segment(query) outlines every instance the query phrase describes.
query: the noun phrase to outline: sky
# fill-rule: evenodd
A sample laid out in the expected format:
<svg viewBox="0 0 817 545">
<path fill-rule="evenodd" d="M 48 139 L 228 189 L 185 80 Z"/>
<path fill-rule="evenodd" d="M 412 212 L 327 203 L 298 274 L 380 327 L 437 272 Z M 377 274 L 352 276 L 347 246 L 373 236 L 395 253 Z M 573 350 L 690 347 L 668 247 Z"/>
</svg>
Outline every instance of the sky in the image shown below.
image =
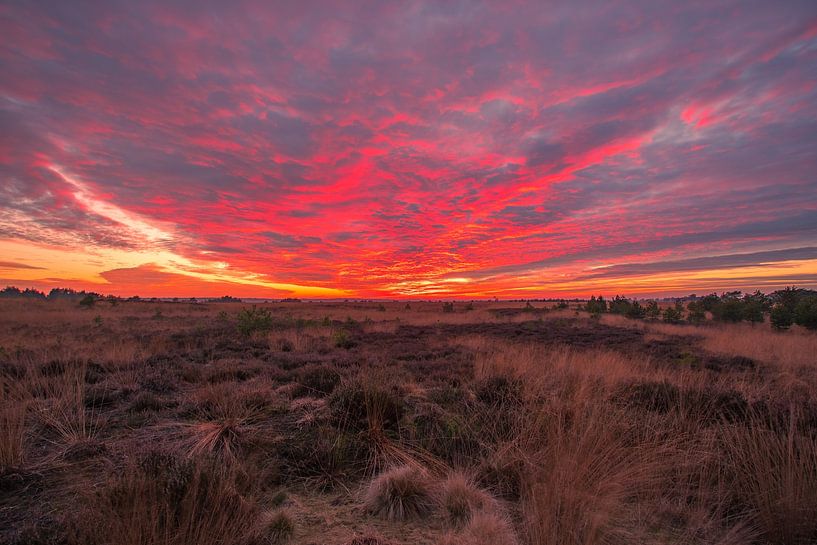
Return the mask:
<svg viewBox="0 0 817 545">
<path fill-rule="evenodd" d="M 674 295 L 738 289 L 770 291 L 787 285 L 817 288 L 817 2 L 811 0 L 539 2 L 405 1 L 360 2 L 64 1 L 0 2 L 0 284 L 45 289 L 62 285 L 114 295 L 345 298 L 539 298 L 595 294 Z"/>
</svg>

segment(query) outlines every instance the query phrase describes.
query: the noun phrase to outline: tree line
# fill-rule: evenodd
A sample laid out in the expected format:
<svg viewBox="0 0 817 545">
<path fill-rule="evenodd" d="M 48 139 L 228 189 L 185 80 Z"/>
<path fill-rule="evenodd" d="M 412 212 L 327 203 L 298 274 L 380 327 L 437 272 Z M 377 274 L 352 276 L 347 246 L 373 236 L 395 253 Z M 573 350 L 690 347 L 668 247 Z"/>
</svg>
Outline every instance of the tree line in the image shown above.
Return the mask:
<svg viewBox="0 0 817 545">
<path fill-rule="evenodd" d="M 785 330 L 796 324 L 812 330 L 817 329 L 817 291 L 803 288 L 788 287 L 767 294 L 759 291 L 750 294 L 737 291 L 714 293 L 701 297 L 693 295 L 676 300 L 672 306 L 661 309 L 657 301 L 651 300 L 643 302 L 618 295 L 608 301 L 602 296 L 592 296 L 584 306 L 585 310 L 596 316 L 602 313 L 618 314 L 634 319 L 660 319 L 668 323 L 686 323 L 699 324 L 706 320 L 709 314 L 714 321 L 735 323 L 745 321 L 752 323 L 764 322 L 767 315 L 773 328 L 780 330 Z"/>
</svg>

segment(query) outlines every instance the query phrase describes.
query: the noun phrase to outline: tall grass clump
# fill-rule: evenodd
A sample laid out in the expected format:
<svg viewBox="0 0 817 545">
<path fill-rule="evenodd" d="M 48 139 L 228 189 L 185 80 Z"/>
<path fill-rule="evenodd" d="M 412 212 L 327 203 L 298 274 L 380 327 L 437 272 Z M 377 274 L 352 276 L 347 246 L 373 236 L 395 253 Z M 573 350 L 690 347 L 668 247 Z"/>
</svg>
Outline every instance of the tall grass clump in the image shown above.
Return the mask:
<svg viewBox="0 0 817 545">
<path fill-rule="evenodd" d="M 99 489 L 89 501 L 88 509 L 75 521 L 72 533 L 76 543 L 91 545 L 139 545 L 150 544 L 173 545 L 243 545 L 258 528 L 258 510 L 254 503 L 241 494 L 243 490 L 241 483 L 227 468 L 204 460 L 186 460 L 163 454 L 152 453 L 130 466 Z"/>
<path fill-rule="evenodd" d="M 0 470 L 19 466 L 23 458 L 28 400 L 18 388 L 14 388 L 4 380 L 0 380 Z"/>
<path fill-rule="evenodd" d="M 438 493 L 440 506 L 447 521 L 456 528 L 460 528 L 469 523 L 476 514 L 486 510 L 491 511 L 498 509 L 498 504 L 494 498 L 485 491 L 477 487 L 472 479 L 460 472 L 450 474 L 440 485 Z"/>
<path fill-rule="evenodd" d="M 65 363 L 65 369 L 56 376 L 50 377 L 30 371 L 26 381 L 27 387 L 36 401 L 37 415 L 43 424 L 58 435 L 60 442 L 70 445 L 94 438 L 99 431 L 102 423 L 101 415 L 94 409 L 86 409 L 87 405 L 94 406 L 87 397 L 87 391 L 85 379 L 88 364 L 84 362 Z"/>
<path fill-rule="evenodd" d="M 417 466 L 403 466 L 390 469 L 377 476 L 369 485 L 366 491 L 364 501 L 368 511 L 387 520 L 400 521 L 430 515 L 435 505 L 428 478 Z"/>
<path fill-rule="evenodd" d="M 812 436 L 803 435 L 797 431 L 796 416 L 792 416 L 788 430 L 780 431 L 769 430 L 757 417 L 744 426 L 731 426 L 723 428 L 722 437 L 726 468 L 730 477 L 729 487 L 736 499 L 738 509 L 742 510 L 760 533 L 764 542 L 777 545 L 797 545 L 817 542 L 817 440 Z"/>
</svg>

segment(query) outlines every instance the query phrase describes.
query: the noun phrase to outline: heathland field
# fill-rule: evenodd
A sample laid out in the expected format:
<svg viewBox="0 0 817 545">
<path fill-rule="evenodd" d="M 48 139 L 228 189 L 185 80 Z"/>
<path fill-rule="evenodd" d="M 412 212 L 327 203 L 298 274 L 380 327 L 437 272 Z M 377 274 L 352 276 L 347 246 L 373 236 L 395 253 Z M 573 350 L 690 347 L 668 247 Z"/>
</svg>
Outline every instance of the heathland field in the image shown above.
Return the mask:
<svg viewBox="0 0 817 545">
<path fill-rule="evenodd" d="M 537 303 L 384 303 L 280 303 L 272 304 L 100 301 L 80 307 L 75 301 L 0 300 L 0 543 L 27 544 L 191 545 L 314 544 L 327 545 L 492 544 L 804 544 L 817 542 L 817 334 L 795 325 L 785 331 L 774 331 L 768 322 L 678 324 Z"/>
</svg>

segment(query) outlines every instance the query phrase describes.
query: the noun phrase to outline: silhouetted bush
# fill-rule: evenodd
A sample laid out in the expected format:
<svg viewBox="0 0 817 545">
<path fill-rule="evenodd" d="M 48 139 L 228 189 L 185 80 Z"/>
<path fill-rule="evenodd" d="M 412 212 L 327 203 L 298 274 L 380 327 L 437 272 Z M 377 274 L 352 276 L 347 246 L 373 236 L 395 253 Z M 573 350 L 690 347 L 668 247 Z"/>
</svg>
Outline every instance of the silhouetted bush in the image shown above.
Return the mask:
<svg viewBox="0 0 817 545">
<path fill-rule="evenodd" d="M 594 296 L 591 296 L 585 307 L 588 312 L 592 314 L 598 314 L 607 312 L 607 303 L 601 295 L 598 299 Z"/>
</svg>

